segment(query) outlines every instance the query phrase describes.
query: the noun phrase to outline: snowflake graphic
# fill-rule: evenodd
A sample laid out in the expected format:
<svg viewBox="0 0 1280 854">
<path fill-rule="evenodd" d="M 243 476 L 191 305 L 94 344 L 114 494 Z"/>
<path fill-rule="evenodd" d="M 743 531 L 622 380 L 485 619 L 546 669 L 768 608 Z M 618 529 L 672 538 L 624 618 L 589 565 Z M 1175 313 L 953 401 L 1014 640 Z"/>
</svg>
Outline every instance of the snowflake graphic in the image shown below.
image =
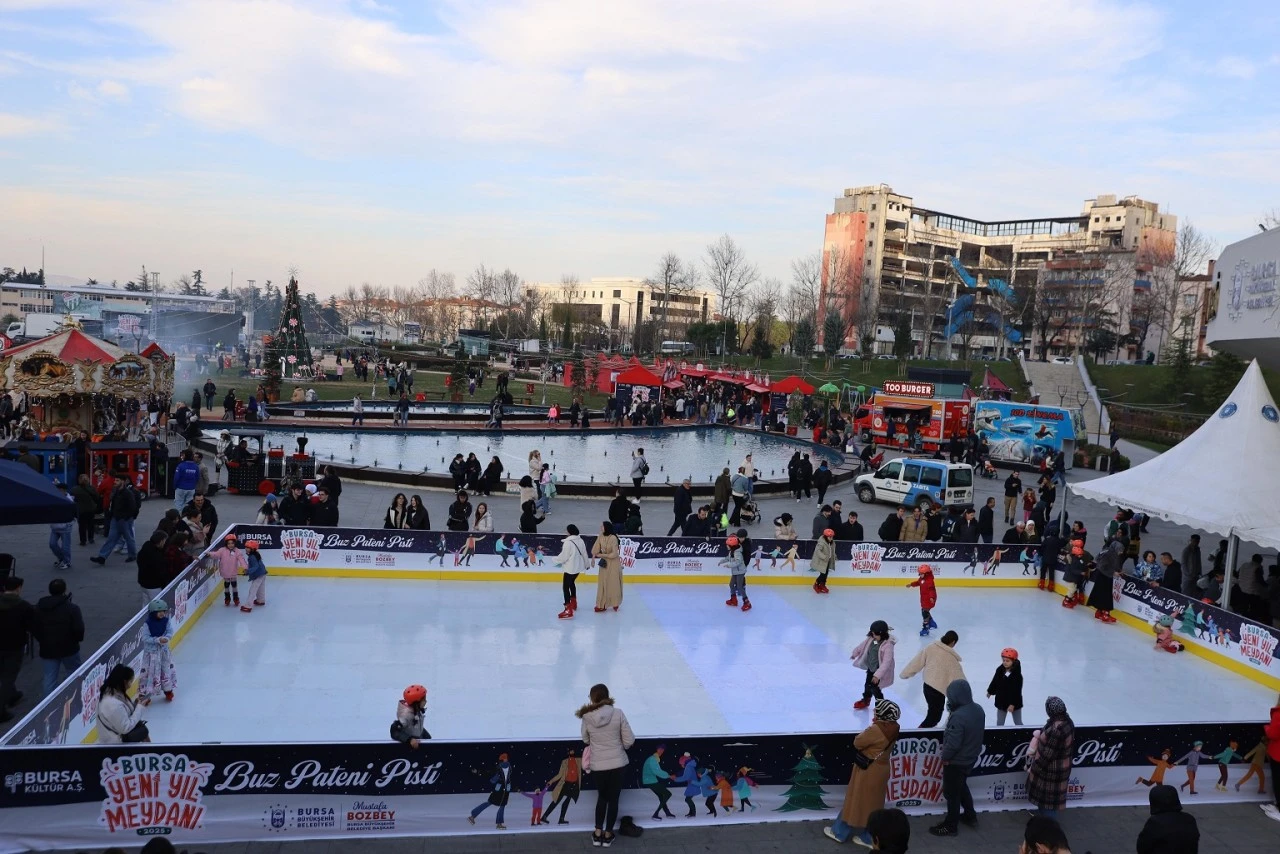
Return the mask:
<svg viewBox="0 0 1280 854">
<path fill-rule="evenodd" d="M 288 322 L 290 326 L 297 326 L 298 322 L 297 318 L 290 318 Z"/>
</svg>

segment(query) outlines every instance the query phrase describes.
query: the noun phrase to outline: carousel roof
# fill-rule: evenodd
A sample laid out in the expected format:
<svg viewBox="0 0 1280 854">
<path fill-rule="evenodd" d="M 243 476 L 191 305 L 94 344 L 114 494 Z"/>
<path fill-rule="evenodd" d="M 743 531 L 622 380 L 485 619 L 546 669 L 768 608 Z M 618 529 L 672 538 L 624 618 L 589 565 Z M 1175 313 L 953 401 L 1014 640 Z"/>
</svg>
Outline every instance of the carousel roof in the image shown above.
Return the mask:
<svg viewBox="0 0 1280 854">
<path fill-rule="evenodd" d="M 107 342 L 91 337 L 77 329 L 66 329 L 54 335 L 15 347 L 4 352 L 6 358 L 24 358 L 36 354 L 50 354 L 68 365 L 78 361 L 101 362 L 113 362 L 130 353 L 125 350 Z"/>
</svg>

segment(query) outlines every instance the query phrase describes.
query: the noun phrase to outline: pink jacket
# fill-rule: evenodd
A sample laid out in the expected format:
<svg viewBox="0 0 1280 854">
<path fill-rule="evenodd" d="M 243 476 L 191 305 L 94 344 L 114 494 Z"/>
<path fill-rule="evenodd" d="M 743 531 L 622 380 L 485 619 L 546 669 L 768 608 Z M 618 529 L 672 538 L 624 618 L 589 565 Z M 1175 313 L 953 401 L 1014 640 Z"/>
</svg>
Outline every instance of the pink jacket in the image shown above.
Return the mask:
<svg viewBox="0 0 1280 854">
<path fill-rule="evenodd" d="M 222 578 L 227 580 L 234 579 L 240 570 L 247 568 L 247 560 L 244 551 L 239 549 L 233 550 L 224 546 L 210 553 L 213 558 L 217 561 L 219 574 Z"/>
<path fill-rule="evenodd" d="M 879 678 L 878 686 L 882 689 L 888 687 L 894 683 L 894 653 L 895 639 L 891 636 L 880 644 L 879 651 L 879 665 L 874 674 Z M 851 657 L 855 668 L 866 670 L 866 657 L 871 639 L 868 635 L 853 651 Z"/>
</svg>

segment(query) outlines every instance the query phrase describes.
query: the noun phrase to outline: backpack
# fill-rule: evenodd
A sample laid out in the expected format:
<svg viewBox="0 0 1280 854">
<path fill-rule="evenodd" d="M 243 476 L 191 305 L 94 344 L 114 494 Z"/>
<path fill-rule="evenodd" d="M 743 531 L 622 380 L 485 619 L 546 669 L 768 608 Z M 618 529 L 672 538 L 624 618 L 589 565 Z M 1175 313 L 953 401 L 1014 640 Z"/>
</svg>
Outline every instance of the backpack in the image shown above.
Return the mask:
<svg viewBox="0 0 1280 854">
<path fill-rule="evenodd" d="M 642 457 L 641 460 L 640 471 L 643 476 L 647 476 L 650 472 L 650 468 L 647 460 Z"/>
<path fill-rule="evenodd" d="M 544 496 L 548 498 L 553 498 L 557 496 L 558 492 L 554 474 L 549 479 L 546 484 L 543 485 L 544 489 Z"/>
</svg>

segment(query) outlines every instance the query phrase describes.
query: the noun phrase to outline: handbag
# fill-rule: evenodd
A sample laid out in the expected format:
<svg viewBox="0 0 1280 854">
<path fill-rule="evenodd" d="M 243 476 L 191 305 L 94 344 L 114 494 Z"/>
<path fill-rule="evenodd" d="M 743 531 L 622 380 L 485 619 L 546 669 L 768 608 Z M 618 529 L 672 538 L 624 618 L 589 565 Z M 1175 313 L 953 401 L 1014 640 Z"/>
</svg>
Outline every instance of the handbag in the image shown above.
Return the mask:
<svg viewBox="0 0 1280 854">
<path fill-rule="evenodd" d="M 143 743 L 150 742 L 150 735 L 145 721 L 139 721 L 127 733 L 121 733 L 109 726 L 103 719 L 99 717 L 97 722 L 109 731 L 117 735 L 121 738 L 122 743 Z"/>
<path fill-rule="evenodd" d="M 587 744 L 583 749 L 581 759 L 581 768 L 584 773 L 590 773 L 591 753 L 592 755 L 591 745 Z"/>
<path fill-rule="evenodd" d="M 869 757 L 860 750 L 855 748 L 853 755 L 853 761 L 856 767 L 862 770 L 868 769 L 872 763 L 878 760 L 884 753 L 883 749 L 874 757 Z"/>
</svg>

